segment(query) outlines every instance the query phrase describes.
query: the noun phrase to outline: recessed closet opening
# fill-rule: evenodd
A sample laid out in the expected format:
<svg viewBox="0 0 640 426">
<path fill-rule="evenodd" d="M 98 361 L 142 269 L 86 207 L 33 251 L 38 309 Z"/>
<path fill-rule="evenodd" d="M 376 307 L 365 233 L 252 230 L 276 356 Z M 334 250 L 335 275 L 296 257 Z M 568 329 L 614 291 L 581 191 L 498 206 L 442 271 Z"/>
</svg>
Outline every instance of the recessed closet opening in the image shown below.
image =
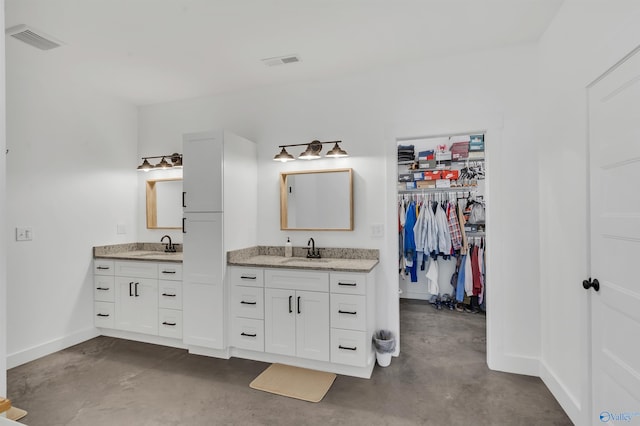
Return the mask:
<svg viewBox="0 0 640 426">
<path fill-rule="evenodd" d="M 398 285 L 400 296 L 400 311 L 409 304 L 420 305 L 419 309 L 432 314 L 440 313 L 454 323 L 457 317 L 466 323 L 477 320 L 485 334 L 479 337 L 484 343 L 486 336 L 486 313 L 490 308 L 485 297 L 491 290 L 491 277 L 486 274 L 485 258 L 492 248 L 486 218 L 486 211 L 489 204 L 487 189 L 487 164 L 485 154 L 485 130 L 451 134 L 397 138 L 397 187 L 395 200 L 398 219 L 397 235 L 398 239 Z M 456 327 L 451 327 L 451 332 L 455 333 Z"/>
</svg>

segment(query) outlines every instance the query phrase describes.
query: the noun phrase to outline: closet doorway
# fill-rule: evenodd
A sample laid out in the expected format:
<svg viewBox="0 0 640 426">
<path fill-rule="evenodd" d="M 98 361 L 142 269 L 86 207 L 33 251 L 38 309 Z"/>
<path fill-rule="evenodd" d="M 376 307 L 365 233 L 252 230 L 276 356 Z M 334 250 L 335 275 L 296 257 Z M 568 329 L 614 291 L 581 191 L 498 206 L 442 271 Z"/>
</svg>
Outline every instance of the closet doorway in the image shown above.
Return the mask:
<svg viewBox="0 0 640 426">
<path fill-rule="evenodd" d="M 439 135 L 397 138 L 397 187 L 395 200 L 398 220 L 398 268 L 398 286 L 402 305 L 407 303 L 420 304 L 431 312 L 440 311 L 454 320 L 457 315 L 477 316 L 479 322 L 484 322 L 488 306 L 485 295 L 491 291 L 490 275 L 486 275 L 485 258 L 491 247 L 486 218 L 486 213 L 489 202 L 487 195 L 487 163 L 485 155 L 485 130 Z"/>
</svg>

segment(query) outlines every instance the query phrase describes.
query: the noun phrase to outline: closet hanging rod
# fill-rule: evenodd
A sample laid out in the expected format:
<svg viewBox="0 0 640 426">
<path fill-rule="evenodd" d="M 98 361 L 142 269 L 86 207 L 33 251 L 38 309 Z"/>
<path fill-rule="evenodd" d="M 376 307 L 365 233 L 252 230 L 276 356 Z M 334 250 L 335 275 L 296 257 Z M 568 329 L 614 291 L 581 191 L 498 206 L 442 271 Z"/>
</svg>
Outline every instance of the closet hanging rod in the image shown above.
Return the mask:
<svg viewBox="0 0 640 426">
<path fill-rule="evenodd" d="M 471 192 L 478 192 L 478 189 L 474 187 L 455 187 L 451 188 L 432 188 L 418 189 L 402 190 L 398 190 L 398 194 L 418 194 L 418 195 L 431 193 L 436 192 L 448 192 L 452 193 Z"/>
</svg>

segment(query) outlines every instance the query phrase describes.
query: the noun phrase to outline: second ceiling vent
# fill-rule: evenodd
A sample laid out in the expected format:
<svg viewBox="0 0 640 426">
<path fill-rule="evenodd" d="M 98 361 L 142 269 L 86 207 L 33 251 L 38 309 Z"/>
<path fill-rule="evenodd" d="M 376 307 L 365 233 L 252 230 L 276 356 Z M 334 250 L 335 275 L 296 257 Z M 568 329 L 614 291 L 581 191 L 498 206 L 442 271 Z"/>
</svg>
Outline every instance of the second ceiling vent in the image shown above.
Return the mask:
<svg viewBox="0 0 640 426">
<path fill-rule="evenodd" d="M 277 57 L 267 58 L 260 60 L 267 66 L 273 66 L 282 65 L 300 62 L 301 61 L 300 57 L 296 54 L 292 55 L 288 55 Z"/>
<path fill-rule="evenodd" d="M 63 43 L 39 30 L 33 28 L 23 24 L 21 24 L 5 29 L 5 35 L 15 38 L 41 50 L 49 50 L 61 46 Z"/>
</svg>

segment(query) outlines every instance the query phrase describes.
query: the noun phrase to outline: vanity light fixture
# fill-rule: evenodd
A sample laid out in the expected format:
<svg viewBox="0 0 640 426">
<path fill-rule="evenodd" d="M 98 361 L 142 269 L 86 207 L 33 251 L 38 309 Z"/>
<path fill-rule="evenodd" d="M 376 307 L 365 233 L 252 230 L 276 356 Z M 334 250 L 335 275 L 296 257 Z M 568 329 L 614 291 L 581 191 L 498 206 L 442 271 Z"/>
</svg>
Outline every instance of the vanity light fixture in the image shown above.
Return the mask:
<svg viewBox="0 0 640 426">
<path fill-rule="evenodd" d="M 182 168 L 182 154 L 177 153 L 173 153 L 173 154 L 157 156 L 142 157 L 143 161 L 137 168 L 138 171 L 142 171 L 146 172 L 150 170 L 163 169 L 178 168 Z M 160 162 L 154 165 L 149 162 L 148 159 L 156 159 L 161 158 Z M 168 158 L 171 161 L 167 161 Z"/>
<path fill-rule="evenodd" d="M 280 153 L 274 156 L 274 161 L 286 162 L 295 160 L 295 157 L 290 154 L 286 150 L 287 147 L 300 146 L 305 146 L 307 147 L 305 151 L 299 155 L 298 159 L 311 160 L 321 158 L 320 152 L 321 152 L 323 144 L 334 144 L 334 146 L 324 157 L 335 158 L 348 157 L 347 152 L 338 145 L 343 141 L 334 141 L 322 142 L 315 140 L 307 144 L 300 144 L 280 145 L 279 148 L 282 148 Z"/>
</svg>

